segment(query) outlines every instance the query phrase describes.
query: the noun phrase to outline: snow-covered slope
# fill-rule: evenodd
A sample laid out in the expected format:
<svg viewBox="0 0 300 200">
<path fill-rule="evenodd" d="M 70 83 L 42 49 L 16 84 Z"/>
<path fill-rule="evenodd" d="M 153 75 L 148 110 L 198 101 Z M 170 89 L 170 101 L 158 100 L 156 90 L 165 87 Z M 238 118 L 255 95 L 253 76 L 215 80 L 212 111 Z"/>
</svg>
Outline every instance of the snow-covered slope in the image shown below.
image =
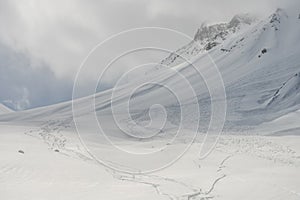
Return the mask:
<svg viewBox="0 0 300 200">
<path fill-rule="evenodd" d="M 0 116 L 2 114 L 6 114 L 14 111 L 4 105 L 0 103 Z"/>
<path fill-rule="evenodd" d="M 275 135 L 279 136 L 288 135 L 295 135 L 299 136 L 300 132 L 300 126 L 299 122 L 300 116 L 300 110 L 296 110 L 298 111 L 291 112 L 276 119 L 269 122 L 262 123 L 257 129 L 258 131 L 262 133 L 266 133 L 270 135 Z"/>
<path fill-rule="evenodd" d="M 276 104 L 280 104 L 276 106 L 281 106 L 280 109 L 286 109 L 294 106 L 299 104 L 300 102 L 300 74 L 298 73 L 297 73 L 286 82 L 276 91 L 274 95 L 268 102 L 267 106 L 275 106 Z"/>
</svg>

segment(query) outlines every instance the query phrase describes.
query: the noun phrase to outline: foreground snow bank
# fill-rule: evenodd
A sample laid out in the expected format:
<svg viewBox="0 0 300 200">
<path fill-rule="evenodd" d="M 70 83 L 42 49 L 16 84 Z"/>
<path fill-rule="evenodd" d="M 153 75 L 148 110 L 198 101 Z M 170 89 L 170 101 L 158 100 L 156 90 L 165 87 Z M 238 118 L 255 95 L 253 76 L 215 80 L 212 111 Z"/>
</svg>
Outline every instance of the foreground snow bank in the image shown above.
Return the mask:
<svg viewBox="0 0 300 200">
<path fill-rule="evenodd" d="M 63 145 L 59 145 L 61 141 L 57 139 L 53 139 L 50 133 L 44 132 L 38 127 L 9 124 L 1 124 L 0 144 L 0 193 L 2 199 L 16 200 L 35 199 L 93 200 L 98 199 L 150 199 L 223 199 L 269 199 L 275 196 L 280 199 L 300 199 L 300 176 L 299 172 L 300 162 L 300 137 L 293 136 L 277 137 L 225 135 L 221 137 L 219 143 L 211 155 L 205 159 L 199 160 L 198 154 L 201 143 L 200 137 L 187 153 L 173 165 L 165 169 L 151 174 L 131 175 L 118 172 L 100 165 L 88 156 L 79 142 L 75 132 L 68 128 L 60 133 L 58 137 L 65 139 Z M 169 144 L 176 148 L 180 148 L 183 143 Z M 151 145 L 159 144 L 162 139 L 151 141 Z M 144 143 L 138 148 L 148 148 L 149 144 Z M 101 146 L 103 150 L 109 151 L 109 146 Z M 119 145 L 129 146 L 128 140 Z M 17 150 L 22 150 L 25 154 L 20 154 Z M 53 131 L 53 137 L 57 135 Z M 59 148 L 59 152 L 54 150 Z"/>
</svg>

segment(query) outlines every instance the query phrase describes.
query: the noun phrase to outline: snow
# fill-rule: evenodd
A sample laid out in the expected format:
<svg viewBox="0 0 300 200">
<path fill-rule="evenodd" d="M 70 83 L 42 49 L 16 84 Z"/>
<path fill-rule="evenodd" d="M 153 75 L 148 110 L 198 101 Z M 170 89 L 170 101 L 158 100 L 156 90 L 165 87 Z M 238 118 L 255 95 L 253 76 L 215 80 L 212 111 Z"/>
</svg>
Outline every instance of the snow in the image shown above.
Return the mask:
<svg viewBox="0 0 300 200">
<path fill-rule="evenodd" d="M 113 90 L 108 90 L 84 98 L 45 107 L 0 115 L 0 190 L 1 198 L 10 200 L 31 199 L 146 199 L 300 199 L 300 177 L 299 170 L 300 164 L 299 111 L 299 74 L 300 31 L 299 20 L 292 10 L 278 10 L 267 19 L 257 22 L 249 23 L 228 35 L 213 48 L 189 53 L 194 50 L 195 41 L 181 49 L 181 55 L 193 55 L 187 58 L 194 65 L 184 62 L 171 67 L 154 68 L 151 72 L 141 78 L 119 86 Z M 223 135 L 218 135 L 222 129 Z M 204 135 L 209 130 L 209 136 Z"/>
<path fill-rule="evenodd" d="M 0 114 L 7 114 L 8 113 L 13 112 L 11 109 L 0 103 Z"/>
<path fill-rule="evenodd" d="M 257 129 L 262 132 L 268 133 L 272 135 L 299 135 L 300 126 L 299 125 L 300 114 L 300 110 L 298 110 L 293 112 L 292 112 L 282 116 L 272 121 L 268 122 L 262 123 Z"/>
<path fill-rule="evenodd" d="M 216 149 L 210 156 L 203 160 L 199 160 L 198 155 L 200 144 L 200 139 L 195 142 L 191 149 L 175 164 L 163 170 L 148 174 L 132 175 L 115 171 L 105 167 L 96 162 L 88 156 L 79 142 L 76 134 L 69 128 L 63 128 L 60 132 L 66 139 L 66 145 L 59 147 L 60 152 L 53 151 L 60 145 L 54 143 L 60 141 L 45 137 L 39 139 L 41 133 L 56 135 L 58 133 L 51 131 L 47 133 L 46 129 L 40 129 L 26 125 L 20 126 L 1 123 L 0 167 L 1 171 L 0 186 L 1 199 L 17 199 L 99 199 L 180 199 L 199 199 L 203 197 L 218 199 L 266 199 L 276 197 L 280 199 L 299 199 L 299 168 L 300 160 L 299 137 L 295 136 L 283 137 L 249 136 L 223 135 Z M 122 146 L 135 145 L 134 142 L 122 141 Z M 175 148 L 180 148 L 183 143 L 171 144 Z M 157 145 L 162 141 L 156 140 L 151 142 L 151 145 Z M 110 150 L 109 146 L 103 145 L 102 150 Z M 19 149 L 24 150 L 24 154 L 17 153 Z M 167 155 L 161 159 L 168 159 Z"/>
<path fill-rule="evenodd" d="M 171 66 L 175 66 L 185 61 L 191 59 L 198 54 L 202 52 L 207 51 L 217 46 L 227 39 L 248 29 L 250 25 L 256 21 L 255 17 L 248 14 L 241 14 L 233 17 L 230 22 L 210 25 L 202 24 L 200 28 L 197 31 L 194 37 L 194 40 L 188 44 L 174 52 L 169 56 L 162 61 L 161 64 Z"/>
</svg>

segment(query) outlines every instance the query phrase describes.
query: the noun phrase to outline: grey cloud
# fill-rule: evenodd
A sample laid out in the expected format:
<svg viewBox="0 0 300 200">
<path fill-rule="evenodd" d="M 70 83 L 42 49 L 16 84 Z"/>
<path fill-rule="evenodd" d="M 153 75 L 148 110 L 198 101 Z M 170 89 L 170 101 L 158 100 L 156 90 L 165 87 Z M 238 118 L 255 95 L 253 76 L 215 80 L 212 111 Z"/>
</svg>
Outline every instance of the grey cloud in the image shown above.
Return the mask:
<svg viewBox="0 0 300 200">
<path fill-rule="evenodd" d="M 0 102 L 3 102 L 14 109 L 20 110 L 24 109 L 52 104 L 70 99 L 72 90 L 72 80 L 63 80 L 56 77 L 49 67 L 43 65 L 39 66 L 33 67 L 31 62 L 27 55 L 23 53 L 17 52 L 0 43 Z"/>
<path fill-rule="evenodd" d="M 50 1 L 30 0 L 26 1 L 9 0 L 0 2 L 0 40 L 14 48 L 20 50 L 27 50 L 32 56 L 45 61 L 57 75 L 74 78 L 77 69 L 82 61 L 91 49 L 98 43 L 115 33 L 132 28 L 146 26 L 159 26 L 178 30 L 192 36 L 197 28 L 203 22 L 227 21 L 235 14 L 243 12 L 257 13 L 263 15 L 268 14 L 277 7 L 289 1 L 283 0 L 253 0 L 249 1 L 233 0 L 191 0 L 187 1 L 177 0 L 102 0 L 82 1 L 78 0 Z"/>
</svg>

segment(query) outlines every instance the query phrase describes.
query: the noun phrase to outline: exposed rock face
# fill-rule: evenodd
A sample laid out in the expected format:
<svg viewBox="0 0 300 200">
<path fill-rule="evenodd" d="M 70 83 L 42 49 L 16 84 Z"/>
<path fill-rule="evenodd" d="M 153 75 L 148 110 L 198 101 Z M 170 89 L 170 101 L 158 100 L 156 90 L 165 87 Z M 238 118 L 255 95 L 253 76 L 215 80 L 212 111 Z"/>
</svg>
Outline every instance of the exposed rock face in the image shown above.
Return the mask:
<svg viewBox="0 0 300 200">
<path fill-rule="evenodd" d="M 200 28 L 197 31 L 194 37 L 194 40 L 197 41 L 211 40 L 214 39 L 219 36 L 221 37 L 223 36 L 224 38 L 225 34 L 224 33 L 226 32 L 227 28 L 227 24 L 223 23 L 225 24 L 217 24 L 209 26 L 202 24 Z"/>
<path fill-rule="evenodd" d="M 270 17 L 270 23 L 271 25 L 274 29 L 276 32 L 279 28 L 279 26 L 283 18 L 288 18 L 288 16 L 285 12 L 284 10 L 279 8 L 280 9 L 277 9 L 275 13 L 273 13 Z"/>
<path fill-rule="evenodd" d="M 203 24 L 197 31 L 193 40 L 198 41 L 213 40 L 220 39 L 225 40 L 227 35 L 231 33 L 233 33 L 237 31 L 244 25 L 251 25 L 254 21 L 255 23 L 256 19 L 248 14 L 241 14 L 233 17 L 229 23 L 223 23 L 207 26 Z"/>
<path fill-rule="evenodd" d="M 25 153 L 23 150 L 19 150 L 18 153 L 22 154 L 26 154 Z"/>
<path fill-rule="evenodd" d="M 288 106 L 292 106 L 296 104 L 300 103 L 300 98 L 299 100 L 300 94 L 300 73 L 297 73 L 287 81 L 284 83 L 282 85 L 275 93 L 268 103 L 268 106 L 275 105 Z"/>
<path fill-rule="evenodd" d="M 246 24 L 251 25 L 255 20 L 256 22 L 256 18 L 255 18 L 252 16 L 248 14 L 241 14 L 243 15 L 238 15 L 234 16 L 230 22 L 229 21 L 228 27 L 230 28 L 237 27 L 241 24 Z"/>
</svg>

